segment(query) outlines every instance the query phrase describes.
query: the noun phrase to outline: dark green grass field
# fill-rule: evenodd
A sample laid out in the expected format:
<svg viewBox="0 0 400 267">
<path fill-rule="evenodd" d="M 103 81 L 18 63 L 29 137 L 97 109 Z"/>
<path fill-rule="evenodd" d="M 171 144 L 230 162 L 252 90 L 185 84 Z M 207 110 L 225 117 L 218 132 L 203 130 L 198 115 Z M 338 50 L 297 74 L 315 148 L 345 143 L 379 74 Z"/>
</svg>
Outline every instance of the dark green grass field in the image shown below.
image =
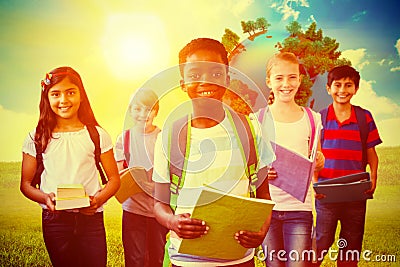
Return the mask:
<svg viewBox="0 0 400 267">
<path fill-rule="evenodd" d="M 19 191 L 20 168 L 20 162 L 1 162 L 0 167 L 0 266 L 51 266 L 44 244 L 41 231 L 41 208 L 35 203 L 25 198 Z M 368 256 L 372 261 L 361 260 L 358 266 L 400 266 L 400 204 L 400 183 L 399 179 L 400 169 L 399 157 L 400 153 L 400 147 L 393 148 L 377 148 L 380 161 L 379 166 L 378 186 L 373 200 L 368 200 L 366 227 L 365 231 L 363 249 L 371 251 Z M 123 250 L 121 238 L 121 206 L 113 197 L 105 207 L 105 219 L 107 235 L 108 255 L 108 266 L 123 266 Z M 326 260 L 322 266 L 335 266 L 334 262 Z M 264 266 L 263 264 L 257 261 L 257 266 Z"/>
</svg>

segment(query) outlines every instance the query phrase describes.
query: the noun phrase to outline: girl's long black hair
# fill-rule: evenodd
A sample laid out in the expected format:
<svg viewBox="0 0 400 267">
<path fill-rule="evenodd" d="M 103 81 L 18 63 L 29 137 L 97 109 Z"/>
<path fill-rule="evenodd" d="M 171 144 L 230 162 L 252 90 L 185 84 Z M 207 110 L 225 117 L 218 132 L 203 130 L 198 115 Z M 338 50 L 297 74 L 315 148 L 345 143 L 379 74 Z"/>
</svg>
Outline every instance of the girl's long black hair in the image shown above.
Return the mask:
<svg viewBox="0 0 400 267">
<path fill-rule="evenodd" d="M 75 70 L 70 67 L 58 67 L 49 72 L 46 76 L 45 80 L 42 81 L 41 97 L 39 106 L 40 112 L 38 124 L 37 124 L 34 138 L 35 144 L 38 144 L 42 152 L 44 152 L 52 137 L 52 133 L 56 126 L 57 122 L 56 115 L 52 110 L 49 102 L 48 93 L 51 87 L 52 87 L 66 78 L 79 88 L 81 100 L 80 106 L 78 110 L 78 118 L 84 125 L 91 126 L 97 126 L 99 125 L 95 118 L 80 76 Z"/>
</svg>

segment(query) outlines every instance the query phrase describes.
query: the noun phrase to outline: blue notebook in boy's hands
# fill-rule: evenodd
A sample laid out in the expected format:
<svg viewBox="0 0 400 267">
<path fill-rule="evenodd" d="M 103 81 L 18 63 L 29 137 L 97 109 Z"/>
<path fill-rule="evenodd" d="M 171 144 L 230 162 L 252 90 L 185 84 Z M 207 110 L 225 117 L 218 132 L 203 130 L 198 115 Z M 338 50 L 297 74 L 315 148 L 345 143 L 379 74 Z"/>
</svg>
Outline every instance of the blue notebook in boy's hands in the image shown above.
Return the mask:
<svg viewBox="0 0 400 267">
<path fill-rule="evenodd" d="M 373 198 L 373 196 L 364 192 L 371 188 L 370 176 L 368 172 L 363 172 L 354 174 L 331 179 L 316 183 L 315 182 L 313 186 L 316 193 L 320 194 L 324 194 L 326 197 L 318 200 L 322 203 L 334 203 L 343 202 L 360 201 Z"/>
</svg>

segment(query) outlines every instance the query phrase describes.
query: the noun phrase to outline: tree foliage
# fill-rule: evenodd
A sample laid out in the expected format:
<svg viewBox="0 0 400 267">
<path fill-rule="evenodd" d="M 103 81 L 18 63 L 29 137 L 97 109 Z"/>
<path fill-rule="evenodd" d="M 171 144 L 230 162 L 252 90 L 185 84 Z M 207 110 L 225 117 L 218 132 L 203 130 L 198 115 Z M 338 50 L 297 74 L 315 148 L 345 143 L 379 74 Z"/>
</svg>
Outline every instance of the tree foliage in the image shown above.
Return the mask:
<svg viewBox="0 0 400 267">
<path fill-rule="evenodd" d="M 230 29 L 226 28 L 225 31 L 224 35 L 222 37 L 222 41 L 221 41 L 228 53 L 228 54 L 232 52 L 234 49 L 239 43 L 240 37 Z"/>
<path fill-rule="evenodd" d="M 258 93 L 250 89 L 247 84 L 246 84 L 241 81 L 236 79 L 232 79 L 230 83 L 229 90 L 226 90 L 223 98 L 223 102 L 230 106 L 234 110 L 239 113 L 247 115 L 253 112 L 252 108 L 255 104 L 258 94 Z"/>
<path fill-rule="evenodd" d="M 269 24 L 267 20 L 263 17 L 258 17 L 260 18 L 257 18 L 255 23 L 257 28 L 257 29 L 262 30 L 262 31 L 267 30 L 268 27 L 272 25 L 270 24 Z"/>
<path fill-rule="evenodd" d="M 292 21 L 286 28 L 290 35 L 283 42 L 277 44 L 278 49 L 283 52 L 292 52 L 298 57 L 304 69 L 304 76 L 300 88 L 296 97 L 296 102 L 301 105 L 306 105 L 310 96 L 312 95 L 311 88 L 313 84 L 313 81 L 317 75 L 328 71 L 335 66 L 344 65 L 351 65 L 350 61 L 344 58 L 340 59 L 341 53 L 338 49 L 340 44 L 335 41 L 337 40 L 330 37 L 324 37 L 322 29 L 317 29 L 317 24 L 313 21 L 304 33 L 301 24 L 296 21 Z"/>
<path fill-rule="evenodd" d="M 253 34 L 255 34 L 257 30 L 262 31 L 263 31 L 267 30 L 269 26 L 272 26 L 268 22 L 264 17 L 260 17 L 256 19 L 256 21 L 251 20 L 247 21 L 241 21 L 241 25 L 243 33 L 248 33 L 250 37 Z"/>
</svg>

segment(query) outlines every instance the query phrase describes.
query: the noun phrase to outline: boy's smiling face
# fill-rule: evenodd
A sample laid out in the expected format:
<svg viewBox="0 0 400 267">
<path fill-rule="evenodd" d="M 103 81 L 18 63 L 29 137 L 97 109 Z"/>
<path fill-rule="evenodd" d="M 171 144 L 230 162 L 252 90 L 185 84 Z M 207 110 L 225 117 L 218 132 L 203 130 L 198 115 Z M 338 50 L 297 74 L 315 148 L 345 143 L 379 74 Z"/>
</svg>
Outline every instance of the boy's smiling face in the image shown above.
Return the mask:
<svg viewBox="0 0 400 267">
<path fill-rule="evenodd" d="M 351 98 L 355 95 L 358 89 L 355 85 L 354 81 L 349 78 L 343 78 L 339 80 L 334 80 L 330 86 L 327 85 L 327 91 L 329 95 L 331 95 L 334 102 L 340 104 L 345 104 L 350 103 Z"/>
<path fill-rule="evenodd" d="M 204 98 L 213 99 L 221 101 L 224 94 L 229 83 L 229 77 L 227 71 L 227 67 L 218 53 L 211 51 L 203 50 L 199 50 L 189 56 L 188 55 L 183 71 L 183 79 L 180 83 L 183 90 L 188 93 L 188 94 L 191 99 L 200 98 Z"/>
</svg>

